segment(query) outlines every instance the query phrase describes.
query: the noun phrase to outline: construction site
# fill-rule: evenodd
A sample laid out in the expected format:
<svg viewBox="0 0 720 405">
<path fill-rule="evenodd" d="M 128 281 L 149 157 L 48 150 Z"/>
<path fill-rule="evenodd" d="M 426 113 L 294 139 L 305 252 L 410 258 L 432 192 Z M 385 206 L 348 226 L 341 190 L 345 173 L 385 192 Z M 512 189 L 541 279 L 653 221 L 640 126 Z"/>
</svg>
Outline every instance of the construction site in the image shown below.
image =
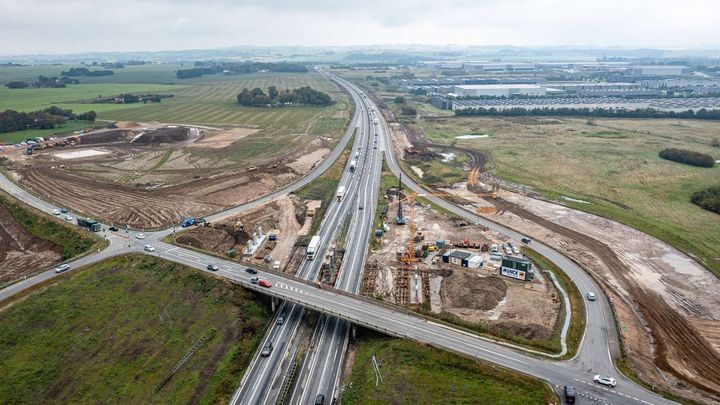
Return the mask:
<svg viewBox="0 0 720 405">
<path fill-rule="evenodd" d="M 411 308 L 422 309 L 425 313 L 450 315 L 467 323 L 481 325 L 486 328 L 533 340 L 545 341 L 552 337 L 561 307 L 558 290 L 547 274 L 534 268 L 532 263 L 522 257 L 521 241 L 510 240 L 495 232 L 436 211 L 429 206 L 420 204 L 415 193 L 406 193 L 396 187 L 388 190 L 384 197 L 387 208 L 382 227 L 374 231 L 380 247 L 370 252 L 362 283 L 362 293 L 389 302 Z"/>
<path fill-rule="evenodd" d="M 103 129 L 59 139 L 40 140 L 27 147 L 8 147 L 3 154 L 9 174 L 24 187 L 49 201 L 76 209 L 88 217 L 93 217 L 113 224 L 139 229 L 151 229 L 171 225 L 187 217 L 201 217 L 229 207 L 241 204 L 278 189 L 305 175 L 326 157 L 333 145 L 333 138 L 314 136 L 299 145 L 282 145 L 276 152 L 264 154 L 250 153 L 248 148 L 256 147 L 252 136 L 257 129 L 236 127 L 227 129 L 123 122 L 116 124 L 117 128 Z"/>
<path fill-rule="evenodd" d="M 396 155 L 416 161 L 440 159 L 439 152 L 448 151 L 468 156 L 464 181 L 437 181 L 433 185 L 445 198 L 461 204 L 469 210 L 501 223 L 562 252 L 574 259 L 591 274 L 609 297 L 620 330 L 621 342 L 630 369 L 647 383 L 676 394 L 703 402 L 710 398 L 720 402 L 720 340 L 717 332 L 720 328 L 720 297 L 715 276 L 685 253 L 647 234 L 612 220 L 565 206 L 562 201 L 549 201 L 529 187 L 500 179 L 485 170 L 490 154 L 451 146 L 437 145 L 425 139 L 421 126 L 400 124 L 386 110 Z M 371 279 L 366 293 L 383 295 L 392 300 L 393 284 L 384 283 L 375 291 L 376 280 Z M 393 271 L 380 267 L 377 277 L 391 279 Z"/>
</svg>

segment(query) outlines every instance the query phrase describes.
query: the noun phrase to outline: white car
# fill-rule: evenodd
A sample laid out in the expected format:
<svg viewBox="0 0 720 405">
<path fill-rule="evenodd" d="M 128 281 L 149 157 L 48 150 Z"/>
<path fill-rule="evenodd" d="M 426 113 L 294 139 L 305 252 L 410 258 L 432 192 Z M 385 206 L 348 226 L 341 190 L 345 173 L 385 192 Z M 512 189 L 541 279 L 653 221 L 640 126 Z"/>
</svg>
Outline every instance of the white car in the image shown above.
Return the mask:
<svg viewBox="0 0 720 405">
<path fill-rule="evenodd" d="M 61 213 L 59 209 L 55 209 L 52 211 L 53 215 L 60 215 Z"/>
<path fill-rule="evenodd" d="M 65 215 L 65 220 L 68 221 L 73 221 L 74 218 L 73 217 L 69 215 Z"/>
<path fill-rule="evenodd" d="M 596 299 L 596 295 L 592 292 L 587 292 L 586 296 L 589 301 L 595 301 Z"/>
<path fill-rule="evenodd" d="M 145 251 L 150 252 L 154 252 L 155 250 L 155 248 L 151 245 L 145 245 L 144 248 Z"/>
<path fill-rule="evenodd" d="M 512 250 L 514 254 L 519 254 L 520 252 L 519 248 L 515 246 L 514 247 L 513 245 Z"/>
<path fill-rule="evenodd" d="M 600 384 L 610 387 L 615 387 L 616 383 L 615 379 L 611 377 L 600 375 L 596 375 L 593 377 L 593 381 Z"/>
<path fill-rule="evenodd" d="M 138 234 L 137 233 L 135 237 L 138 239 L 145 239 L 145 235 L 141 233 Z"/>
<path fill-rule="evenodd" d="M 55 273 L 61 273 L 68 270 L 70 268 L 69 264 L 62 264 L 55 269 Z"/>
</svg>

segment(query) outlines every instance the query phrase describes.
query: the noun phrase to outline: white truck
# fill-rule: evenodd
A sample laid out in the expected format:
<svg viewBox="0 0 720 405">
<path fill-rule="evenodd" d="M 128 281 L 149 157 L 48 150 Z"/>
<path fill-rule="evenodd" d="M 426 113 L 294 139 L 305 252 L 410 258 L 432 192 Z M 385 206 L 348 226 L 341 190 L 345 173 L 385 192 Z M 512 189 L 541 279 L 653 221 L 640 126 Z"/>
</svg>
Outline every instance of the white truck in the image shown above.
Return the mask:
<svg viewBox="0 0 720 405">
<path fill-rule="evenodd" d="M 314 259 L 320 244 L 320 237 L 317 235 L 312 237 L 310 242 L 306 250 L 306 257 L 309 261 L 310 260 Z"/>
<path fill-rule="evenodd" d="M 336 198 L 338 202 L 342 201 L 343 197 L 344 197 L 345 191 L 346 189 L 344 185 L 340 185 L 337 191 Z"/>
<path fill-rule="evenodd" d="M 356 160 L 351 160 L 349 168 L 350 172 L 355 172 L 356 166 Z"/>
</svg>

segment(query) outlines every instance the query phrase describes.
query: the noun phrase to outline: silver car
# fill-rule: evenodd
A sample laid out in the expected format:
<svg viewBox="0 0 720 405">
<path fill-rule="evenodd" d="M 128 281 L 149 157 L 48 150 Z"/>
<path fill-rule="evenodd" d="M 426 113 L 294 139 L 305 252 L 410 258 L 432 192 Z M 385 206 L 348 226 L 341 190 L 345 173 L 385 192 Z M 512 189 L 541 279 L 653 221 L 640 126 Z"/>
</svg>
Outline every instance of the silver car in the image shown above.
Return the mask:
<svg viewBox="0 0 720 405">
<path fill-rule="evenodd" d="M 607 376 L 600 375 L 596 375 L 593 377 L 593 381 L 600 384 L 610 387 L 615 387 L 616 383 L 616 381 L 614 378 Z"/>
</svg>

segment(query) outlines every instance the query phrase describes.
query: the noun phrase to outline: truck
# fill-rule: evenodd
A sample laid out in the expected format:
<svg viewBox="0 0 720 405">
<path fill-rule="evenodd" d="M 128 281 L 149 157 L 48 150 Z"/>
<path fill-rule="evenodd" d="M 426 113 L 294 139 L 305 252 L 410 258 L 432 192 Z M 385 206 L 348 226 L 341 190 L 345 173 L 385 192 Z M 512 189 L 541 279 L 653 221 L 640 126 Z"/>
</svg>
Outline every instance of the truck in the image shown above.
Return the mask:
<svg viewBox="0 0 720 405">
<path fill-rule="evenodd" d="M 79 226 L 84 228 L 93 232 L 97 232 L 101 230 L 101 224 L 96 221 L 90 218 L 77 218 L 77 223 Z"/>
<path fill-rule="evenodd" d="M 316 235 L 312 237 L 310 242 L 306 250 L 306 257 L 309 261 L 310 260 L 314 259 L 320 244 L 320 236 Z"/>
<path fill-rule="evenodd" d="M 342 185 L 338 188 L 336 196 L 338 202 L 342 201 L 343 197 L 345 193 L 345 187 L 346 186 Z"/>
<path fill-rule="evenodd" d="M 355 172 L 356 166 L 356 160 L 352 160 L 350 163 L 350 167 L 349 168 L 350 172 Z"/>
</svg>

